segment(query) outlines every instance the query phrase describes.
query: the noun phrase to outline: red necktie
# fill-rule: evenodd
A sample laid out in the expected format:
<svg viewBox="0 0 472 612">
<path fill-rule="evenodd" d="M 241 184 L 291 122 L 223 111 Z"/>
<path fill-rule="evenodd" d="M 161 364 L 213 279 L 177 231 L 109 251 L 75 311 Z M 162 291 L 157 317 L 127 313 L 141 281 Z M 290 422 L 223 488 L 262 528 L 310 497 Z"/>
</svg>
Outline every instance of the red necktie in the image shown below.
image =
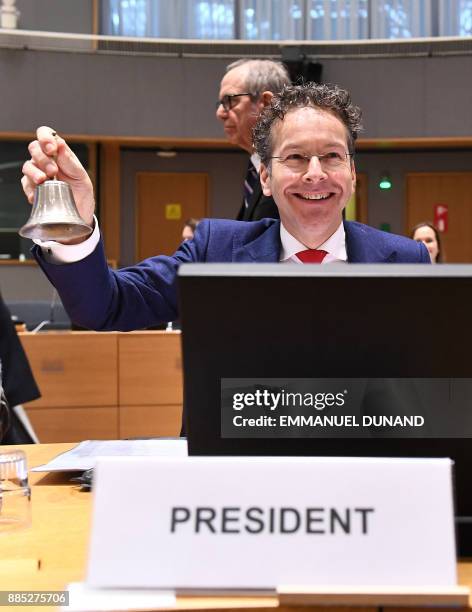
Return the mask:
<svg viewBox="0 0 472 612">
<path fill-rule="evenodd" d="M 304 263 L 311 263 L 320 264 L 323 260 L 327 254 L 327 252 L 323 250 L 313 249 L 307 249 L 296 254 L 297 258 Z"/>
</svg>

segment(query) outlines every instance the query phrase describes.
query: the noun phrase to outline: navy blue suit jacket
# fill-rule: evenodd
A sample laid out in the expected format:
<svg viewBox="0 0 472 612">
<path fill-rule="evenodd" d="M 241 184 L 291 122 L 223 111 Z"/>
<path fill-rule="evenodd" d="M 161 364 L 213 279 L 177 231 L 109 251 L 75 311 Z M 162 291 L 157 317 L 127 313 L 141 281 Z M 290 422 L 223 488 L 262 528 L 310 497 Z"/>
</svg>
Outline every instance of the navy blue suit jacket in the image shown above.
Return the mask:
<svg viewBox="0 0 472 612">
<path fill-rule="evenodd" d="M 57 289 L 71 320 L 84 327 L 99 330 L 119 330 L 126 331 L 148 327 L 178 318 L 177 301 L 177 270 L 181 263 L 202 262 L 224 263 L 229 262 L 242 262 L 274 263 L 279 261 L 281 245 L 280 240 L 280 220 L 268 219 L 250 223 L 226 220 L 205 219 L 199 223 L 193 240 L 182 243 L 174 255 L 152 257 L 134 266 L 115 271 L 111 270 L 107 266 L 102 242 L 91 255 L 78 263 L 59 265 L 47 264 L 36 249 L 36 256 L 41 266 L 52 283 Z M 354 263 L 430 263 L 429 255 L 423 244 L 403 237 L 382 232 L 358 223 L 345 222 L 348 261 Z"/>
</svg>

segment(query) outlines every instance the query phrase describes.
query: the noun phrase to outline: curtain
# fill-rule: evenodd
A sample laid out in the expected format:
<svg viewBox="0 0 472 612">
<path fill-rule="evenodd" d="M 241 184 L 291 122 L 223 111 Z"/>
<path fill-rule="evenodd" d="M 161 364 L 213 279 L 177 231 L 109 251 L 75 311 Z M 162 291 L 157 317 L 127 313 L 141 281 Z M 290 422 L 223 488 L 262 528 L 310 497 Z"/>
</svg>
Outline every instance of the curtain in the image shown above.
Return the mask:
<svg viewBox="0 0 472 612">
<path fill-rule="evenodd" d="M 439 0 L 439 36 L 472 36 L 472 0 Z"/>
<path fill-rule="evenodd" d="M 307 23 L 307 34 L 306 38 L 310 40 L 340 40 L 363 39 L 368 38 L 369 30 L 369 0 L 310 0 L 308 4 Z"/>
<path fill-rule="evenodd" d="M 102 0 L 102 32 L 108 35 L 167 38 L 271 40 L 351 40 L 372 38 L 391 39 L 426 37 L 435 35 L 448 36 L 472 36 L 472 0 Z"/>
<path fill-rule="evenodd" d="M 107 0 L 102 3 L 102 29 L 104 34 L 112 35 L 163 38 L 230 39 L 234 38 L 234 0 Z"/>
<path fill-rule="evenodd" d="M 432 35 L 431 10 L 431 0 L 371 0 L 370 22 L 371 24 L 371 38 L 378 39 L 397 39 L 408 38 L 427 37 Z"/>
<path fill-rule="evenodd" d="M 148 8 L 150 3 L 146 0 L 108 0 L 102 3 L 102 25 L 101 29 L 104 35 L 131 36 L 141 37 L 148 36 L 149 20 Z"/>
<path fill-rule="evenodd" d="M 305 38 L 304 18 L 305 6 L 305 0 L 240 0 L 240 38 L 252 40 L 300 40 Z"/>
</svg>

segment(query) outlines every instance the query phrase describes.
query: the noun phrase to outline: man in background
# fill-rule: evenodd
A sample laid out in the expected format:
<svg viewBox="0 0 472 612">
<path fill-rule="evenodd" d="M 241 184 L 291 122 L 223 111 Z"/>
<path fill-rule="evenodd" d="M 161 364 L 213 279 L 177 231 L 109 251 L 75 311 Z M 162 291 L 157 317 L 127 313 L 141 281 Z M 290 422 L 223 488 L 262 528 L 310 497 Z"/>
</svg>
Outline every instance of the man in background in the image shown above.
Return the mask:
<svg viewBox="0 0 472 612">
<path fill-rule="evenodd" d="M 229 64 L 226 69 L 226 73 L 221 82 L 216 114 L 217 118 L 223 122 L 225 134 L 230 143 L 235 144 L 249 153 L 250 157 L 244 183 L 243 200 L 240 210 L 236 218 L 244 221 L 253 221 L 265 218 L 279 218 L 278 209 L 272 197 L 263 194 L 259 178 L 260 158 L 253 148 L 252 141 L 252 132 L 256 122 L 263 108 L 269 104 L 274 93 L 278 93 L 284 86 L 290 84 L 290 79 L 286 68 L 279 62 L 268 60 L 249 60 L 243 59 Z"/>
</svg>

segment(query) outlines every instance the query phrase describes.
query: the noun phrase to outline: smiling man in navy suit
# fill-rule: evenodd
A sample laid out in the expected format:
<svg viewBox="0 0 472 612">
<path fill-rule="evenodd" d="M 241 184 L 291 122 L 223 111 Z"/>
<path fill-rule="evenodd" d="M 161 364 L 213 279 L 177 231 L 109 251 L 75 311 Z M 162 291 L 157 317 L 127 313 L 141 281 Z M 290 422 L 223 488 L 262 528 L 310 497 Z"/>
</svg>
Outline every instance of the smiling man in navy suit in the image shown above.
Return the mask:
<svg viewBox="0 0 472 612">
<path fill-rule="evenodd" d="M 354 142 L 360 129 L 360 110 L 352 104 L 348 93 L 336 86 L 309 84 L 286 87 L 263 111 L 255 130 L 254 143 L 261 160 L 260 176 L 264 194 L 273 196 L 280 213 L 280 220 L 268 219 L 252 222 L 207 219 L 199 223 L 193 240 L 184 242 L 173 255 L 150 258 L 132 267 L 114 271 L 107 266 L 97 221 L 94 217 L 94 197 L 91 182 L 85 170 L 63 139 L 54 137 L 51 127 L 38 128 L 37 139 L 28 146 L 32 159 L 24 164 L 22 184 L 28 199 L 32 202 L 35 186 L 53 176 L 70 183 L 81 217 L 94 228 L 92 234 L 79 244 L 42 243 L 35 250 L 41 267 L 58 290 L 71 319 L 84 327 L 103 330 L 123 330 L 140 329 L 177 318 L 177 269 L 182 262 L 278 262 L 286 264 L 346 262 L 365 263 L 430 263 L 429 255 L 424 245 L 406 238 L 385 233 L 361 224 L 342 221 L 342 212 L 355 188 Z"/>
</svg>

